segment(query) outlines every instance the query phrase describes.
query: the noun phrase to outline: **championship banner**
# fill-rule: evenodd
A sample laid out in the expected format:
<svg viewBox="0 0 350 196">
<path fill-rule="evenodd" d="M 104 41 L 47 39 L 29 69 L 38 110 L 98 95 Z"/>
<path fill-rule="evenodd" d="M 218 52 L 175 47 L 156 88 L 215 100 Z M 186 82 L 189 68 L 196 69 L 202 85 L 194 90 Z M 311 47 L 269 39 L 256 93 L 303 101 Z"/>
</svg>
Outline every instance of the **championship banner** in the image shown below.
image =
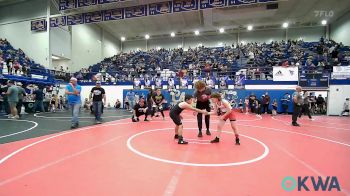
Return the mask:
<svg viewBox="0 0 350 196">
<path fill-rule="evenodd" d="M 227 5 L 227 0 L 200 0 L 200 9 L 216 8 L 223 7 Z"/>
<path fill-rule="evenodd" d="M 124 9 L 113 9 L 111 10 L 107 10 L 103 11 L 103 20 L 106 21 L 115 20 L 119 20 L 124 19 Z"/>
<path fill-rule="evenodd" d="M 98 0 L 98 4 L 104 4 L 109 3 L 122 2 L 126 0 L 124 0 Z"/>
<path fill-rule="evenodd" d="M 102 13 L 101 11 L 97 11 L 95 12 L 85 13 L 84 16 L 85 23 L 89 23 L 102 22 Z"/>
<path fill-rule="evenodd" d="M 125 8 L 125 18 L 131 18 L 147 16 L 147 5 L 140 5 L 142 6 L 137 6 L 133 7 Z"/>
<path fill-rule="evenodd" d="M 66 26 L 66 16 L 60 16 L 58 17 L 50 18 L 50 27 L 53 27 Z"/>
<path fill-rule="evenodd" d="M 299 80 L 298 67 L 282 67 L 276 66 L 274 67 L 273 68 L 273 81 L 297 81 Z"/>
<path fill-rule="evenodd" d="M 47 29 L 47 24 L 46 19 L 41 19 L 43 20 L 39 20 L 31 21 L 31 31 L 37 31 L 35 32 L 46 31 Z"/>
<path fill-rule="evenodd" d="M 83 7 L 88 6 L 97 5 L 97 0 L 77 0 L 77 7 Z"/>
<path fill-rule="evenodd" d="M 349 79 L 350 77 L 350 66 L 333 66 L 333 70 L 332 77 L 334 79 Z"/>
<path fill-rule="evenodd" d="M 257 0 L 228 0 L 228 5 L 231 6 L 245 5 L 249 5 L 257 3 Z"/>
<path fill-rule="evenodd" d="M 149 15 L 159 15 L 163 14 L 172 13 L 172 2 L 168 1 L 170 2 L 163 2 L 159 3 L 149 4 Z"/>
<path fill-rule="evenodd" d="M 59 10 L 65 10 L 72 9 L 76 8 L 76 4 L 75 0 L 60 0 L 59 3 Z"/>
<path fill-rule="evenodd" d="M 173 3 L 173 12 L 180 12 L 193 11 L 198 10 L 198 6 L 197 2 L 199 1 L 195 0 L 174 0 Z"/>
<path fill-rule="evenodd" d="M 83 14 L 78 14 L 74 15 L 68 15 L 67 18 L 67 25 L 71 25 L 84 24 L 84 19 Z"/>
</svg>

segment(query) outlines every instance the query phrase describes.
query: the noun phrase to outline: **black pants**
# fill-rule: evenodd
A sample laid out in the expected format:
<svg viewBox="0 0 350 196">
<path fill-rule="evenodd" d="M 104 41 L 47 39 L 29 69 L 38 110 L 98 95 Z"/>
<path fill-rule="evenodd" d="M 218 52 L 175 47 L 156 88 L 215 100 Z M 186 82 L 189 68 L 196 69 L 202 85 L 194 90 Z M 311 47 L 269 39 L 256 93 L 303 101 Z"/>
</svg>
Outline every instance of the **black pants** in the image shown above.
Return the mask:
<svg viewBox="0 0 350 196">
<path fill-rule="evenodd" d="M 210 104 L 210 102 L 209 101 L 205 102 L 201 102 L 197 101 L 196 106 L 197 109 L 201 109 L 201 110 L 205 109 L 209 112 L 211 111 Z M 198 128 L 201 133 L 202 130 L 202 118 L 203 114 L 198 112 L 197 117 Z M 209 125 L 210 119 L 210 115 L 206 115 L 205 118 L 205 122 L 207 131 L 209 131 L 209 129 L 210 123 Z"/>
<path fill-rule="evenodd" d="M 308 115 L 309 118 L 312 119 L 309 108 L 309 105 L 308 104 L 304 104 L 301 109 L 301 111 L 299 115 L 300 118 L 302 115 L 303 114 Z"/>
<path fill-rule="evenodd" d="M 255 107 L 255 113 L 259 115 L 261 115 L 261 107 L 257 107 L 256 109 Z"/>
<path fill-rule="evenodd" d="M 21 111 L 23 103 L 23 100 L 20 100 L 20 98 L 16 106 L 18 113 L 19 116 L 21 116 Z"/>
<path fill-rule="evenodd" d="M 341 114 L 341 117 L 344 113 L 349 113 L 349 110 L 343 110 Z M 348 115 L 349 115 L 350 114 L 348 114 Z"/>
<path fill-rule="evenodd" d="M 159 111 L 164 119 L 165 116 L 163 110 L 165 109 L 163 108 L 161 109 L 158 107 L 162 106 L 161 103 L 160 105 L 156 105 L 156 107 L 153 107 L 153 109 L 151 113 L 151 117 L 153 117 L 157 111 Z"/>
<path fill-rule="evenodd" d="M 255 106 L 251 103 L 249 103 L 249 106 L 251 113 L 255 113 Z"/>
<path fill-rule="evenodd" d="M 269 111 L 268 110 L 269 104 L 263 104 L 263 108 L 261 109 L 263 109 L 262 113 L 268 113 Z"/>
<path fill-rule="evenodd" d="M 294 103 L 294 108 L 292 116 L 292 123 L 295 124 L 297 123 L 297 119 L 300 113 L 301 107 L 301 105 L 298 105 Z"/>
<path fill-rule="evenodd" d="M 139 117 L 143 115 L 145 115 L 145 119 L 147 119 L 148 115 L 150 114 L 150 110 L 148 108 L 146 112 L 147 113 L 140 112 L 136 112 L 136 115 L 137 121 L 139 121 Z M 134 122 L 134 118 L 135 116 L 133 115 L 132 114 L 132 119 Z"/>
</svg>

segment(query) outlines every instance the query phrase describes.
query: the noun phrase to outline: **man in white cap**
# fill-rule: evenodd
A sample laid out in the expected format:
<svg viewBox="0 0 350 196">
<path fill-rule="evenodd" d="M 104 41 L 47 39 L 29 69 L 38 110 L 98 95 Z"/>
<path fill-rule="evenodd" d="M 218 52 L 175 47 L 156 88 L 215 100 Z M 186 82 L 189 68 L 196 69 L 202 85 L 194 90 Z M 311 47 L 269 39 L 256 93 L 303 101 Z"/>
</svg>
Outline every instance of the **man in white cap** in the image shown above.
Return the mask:
<svg viewBox="0 0 350 196">
<path fill-rule="evenodd" d="M 73 77 L 72 77 L 66 87 L 65 93 L 67 96 L 68 104 L 70 108 L 72 111 L 72 121 L 71 128 L 73 129 L 78 127 L 79 125 L 79 112 L 81 103 L 81 99 L 80 95 L 81 91 L 81 86 L 77 84 L 77 79 Z"/>
</svg>

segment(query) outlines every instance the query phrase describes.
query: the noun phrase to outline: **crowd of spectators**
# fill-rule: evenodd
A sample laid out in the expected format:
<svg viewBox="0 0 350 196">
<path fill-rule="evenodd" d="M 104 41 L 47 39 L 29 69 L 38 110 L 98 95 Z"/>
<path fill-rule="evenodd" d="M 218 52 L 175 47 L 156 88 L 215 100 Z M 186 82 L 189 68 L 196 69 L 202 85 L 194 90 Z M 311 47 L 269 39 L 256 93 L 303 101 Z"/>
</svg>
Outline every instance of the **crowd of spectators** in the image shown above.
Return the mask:
<svg viewBox="0 0 350 196">
<path fill-rule="evenodd" d="M 88 81 L 99 79 L 106 82 L 123 81 L 132 81 L 136 78 L 155 80 L 158 76 L 177 76 L 181 78 L 185 76 L 192 80 L 196 77 L 205 77 L 209 76 L 220 77 L 220 74 L 228 76 L 232 79 L 239 74 L 240 70 L 245 69 L 246 73 L 248 79 L 272 79 L 272 66 L 298 66 L 301 73 L 314 73 L 329 74 L 332 70 L 332 66 L 350 65 L 350 48 L 343 46 L 343 44 L 322 38 L 317 42 L 305 42 L 301 40 L 295 41 L 290 40 L 286 41 L 273 41 L 270 43 L 260 43 L 232 44 L 231 46 L 215 47 L 210 48 L 202 46 L 185 50 L 183 48 L 171 49 L 151 49 L 147 51 L 132 51 L 128 53 L 121 53 L 112 57 L 105 59 L 101 62 L 83 69 L 75 74 L 78 79 Z"/>
<path fill-rule="evenodd" d="M 22 49 L 16 49 L 5 39 L 1 39 L 0 37 L 0 77 L 4 74 L 12 75 L 25 76 L 30 76 L 30 74 L 33 70 L 38 71 L 46 72 L 44 66 L 41 65 L 36 63 L 30 58 L 26 55 Z"/>
<path fill-rule="evenodd" d="M 247 79 L 272 79 L 272 66 L 298 66 L 301 73 L 312 73 L 329 74 L 332 70 L 332 66 L 342 66 L 350 64 L 350 48 L 322 37 L 318 42 L 305 42 L 301 40 L 275 41 L 268 43 L 262 43 L 256 42 L 227 45 L 220 47 L 206 47 L 202 46 L 185 49 L 181 48 L 171 49 L 151 49 L 147 51 L 133 51 L 126 53 L 121 53 L 109 58 L 106 58 L 101 62 L 82 69 L 73 74 L 62 67 L 56 67 L 50 74 L 55 75 L 56 79 L 67 80 L 73 75 L 79 80 L 84 81 L 101 80 L 105 82 L 126 81 L 134 81 L 134 78 L 147 79 L 154 81 L 161 76 L 165 81 L 168 76 L 187 77 L 189 81 L 199 77 L 205 78 L 210 76 L 217 77 L 225 76 L 232 80 L 244 70 Z M 10 43 L 5 39 L 0 39 L 0 76 L 4 74 L 29 76 L 33 70 L 42 70 L 44 73 L 46 70 L 43 66 L 36 63 L 31 59 L 20 49 L 14 49 Z"/>
</svg>

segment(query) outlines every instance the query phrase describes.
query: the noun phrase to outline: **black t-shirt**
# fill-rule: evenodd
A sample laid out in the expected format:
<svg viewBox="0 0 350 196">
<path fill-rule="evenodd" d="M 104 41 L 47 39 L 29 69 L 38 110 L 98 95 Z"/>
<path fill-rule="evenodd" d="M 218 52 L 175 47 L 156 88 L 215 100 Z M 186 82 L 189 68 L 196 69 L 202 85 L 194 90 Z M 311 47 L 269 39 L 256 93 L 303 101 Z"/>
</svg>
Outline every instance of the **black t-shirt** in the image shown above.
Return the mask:
<svg viewBox="0 0 350 196">
<path fill-rule="evenodd" d="M 9 63 L 13 63 L 13 60 L 12 59 L 8 59 L 7 62 L 7 66 L 10 66 Z"/>
<path fill-rule="evenodd" d="M 93 95 L 93 101 L 102 101 L 103 95 L 105 94 L 105 90 L 101 87 L 93 87 L 91 91 L 91 92 Z"/>
<path fill-rule="evenodd" d="M 164 97 L 161 93 L 160 95 L 155 94 L 154 96 L 153 94 L 153 99 L 156 104 L 161 104 L 163 99 L 164 99 Z"/>
<path fill-rule="evenodd" d="M 197 98 L 197 102 L 205 102 L 209 101 L 210 97 L 209 97 L 211 94 L 211 90 L 208 88 L 207 87 L 204 91 L 200 92 L 196 90 L 194 94 L 194 97 Z M 203 95 L 207 95 L 208 96 L 203 96 Z"/>
<path fill-rule="evenodd" d="M 3 88 L 0 88 L 0 93 L 3 98 L 4 101 L 7 101 L 7 96 L 6 92 L 8 91 L 8 86 L 7 86 Z M 5 94 L 1 94 L 4 92 L 5 92 Z"/>
<path fill-rule="evenodd" d="M 249 98 L 249 104 L 253 104 L 254 100 L 253 101 L 253 96 L 256 100 L 256 96 L 254 95 L 250 95 Z"/>
<path fill-rule="evenodd" d="M 135 110 L 136 116 L 141 116 L 139 115 L 145 114 L 144 109 L 147 108 L 146 104 L 145 103 L 142 107 L 138 102 L 134 107 L 133 109 Z"/>
<path fill-rule="evenodd" d="M 36 90 L 32 93 L 35 95 L 35 100 L 40 101 L 42 101 L 44 98 L 44 94 L 42 90 L 40 89 Z"/>
</svg>

